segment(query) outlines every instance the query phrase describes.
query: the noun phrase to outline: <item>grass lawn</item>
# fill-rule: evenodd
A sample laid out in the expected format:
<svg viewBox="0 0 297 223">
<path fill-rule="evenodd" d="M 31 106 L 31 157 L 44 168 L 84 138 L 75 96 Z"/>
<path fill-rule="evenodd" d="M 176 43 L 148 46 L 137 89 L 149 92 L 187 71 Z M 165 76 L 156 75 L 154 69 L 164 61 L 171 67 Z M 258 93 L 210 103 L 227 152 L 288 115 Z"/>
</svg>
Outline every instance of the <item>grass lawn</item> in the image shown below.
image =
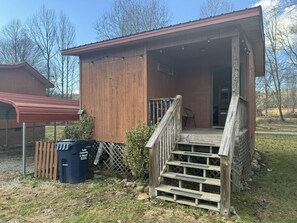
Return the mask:
<svg viewBox="0 0 297 223">
<path fill-rule="evenodd" d="M 249 186 L 251 188 L 235 195 L 235 199 L 233 199 L 233 204 L 235 207 L 243 222 L 297 222 L 297 141 L 297 136 L 258 135 L 256 141 L 257 148 L 263 155 L 265 167 L 262 165 L 261 169 L 255 176 Z"/>
<path fill-rule="evenodd" d="M 54 126 L 46 126 L 45 130 L 45 134 L 46 140 L 50 141 L 54 141 Z M 56 129 L 56 134 L 57 140 L 58 140 L 62 139 L 63 135 L 63 133 L 65 126 L 57 126 Z"/>
<path fill-rule="evenodd" d="M 2 180 L 0 174 L 0 222 L 52 222 L 56 223 L 61 222 L 69 223 L 108 222 L 122 223 L 127 222 L 174 222 L 178 223 L 183 222 L 212 222 L 214 223 L 223 222 L 217 214 L 209 214 L 205 211 L 190 207 L 163 202 L 156 199 L 151 201 L 147 200 L 138 200 L 138 193 L 133 189 L 124 185 L 117 178 L 102 177 L 79 184 L 67 184 L 28 177 L 24 178 L 20 176 L 7 176 Z"/>
<path fill-rule="evenodd" d="M 284 119 L 287 121 L 283 122 L 279 120 L 279 117 L 257 117 L 257 125 L 256 129 L 257 131 L 272 132 L 297 132 L 297 118 L 288 118 Z"/>
<path fill-rule="evenodd" d="M 12 173 L 10 174 L 0 174 L 0 222 L 48 222 L 52 223 L 69 222 L 114 222 L 118 223 L 135 222 L 211 222 L 216 223 L 229 222 L 215 214 L 195 208 L 165 202 L 157 200 L 138 200 L 139 195 L 134 188 L 121 183 L 121 179 L 97 175 L 94 180 L 89 180 L 79 184 L 63 184 L 57 181 L 51 181 L 29 177 L 25 178 L 18 174 Z M 256 146 L 263 158 L 260 171 L 255 173 L 253 179 L 245 190 L 233 195 L 232 204 L 241 218 L 240 222 L 292 222 L 297 223 L 297 136 L 257 135 Z M 52 128 L 47 128 L 47 132 L 51 132 Z"/>
</svg>

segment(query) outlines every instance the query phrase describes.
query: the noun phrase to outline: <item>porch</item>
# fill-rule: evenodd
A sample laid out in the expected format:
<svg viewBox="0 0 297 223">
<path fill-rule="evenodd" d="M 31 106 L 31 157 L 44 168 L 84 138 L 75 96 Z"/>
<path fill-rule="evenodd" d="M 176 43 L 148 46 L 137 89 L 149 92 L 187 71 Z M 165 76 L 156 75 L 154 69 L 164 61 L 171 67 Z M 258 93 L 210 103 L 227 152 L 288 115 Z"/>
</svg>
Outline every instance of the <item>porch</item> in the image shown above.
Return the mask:
<svg viewBox="0 0 297 223">
<path fill-rule="evenodd" d="M 148 122 L 158 126 L 146 146 L 150 151 L 150 196 L 165 200 L 220 212 L 224 215 L 229 215 L 231 198 L 231 184 L 233 189 L 239 190 L 241 180 L 250 176 L 250 154 L 248 113 L 249 105 L 244 96 L 247 94 L 244 79 L 245 65 L 240 74 L 239 63 L 239 58 L 246 56 L 239 43 L 239 35 L 231 38 L 220 40 L 215 43 L 218 48 L 222 47 L 220 43 L 225 43 L 223 47 L 227 46 L 226 51 L 209 48 L 209 59 L 217 53 L 220 59 L 224 58 L 232 69 L 214 69 L 212 73 L 207 68 L 214 66 L 213 60 L 208 60 L 206 64 L 192 58 L 192 62 L 178 69 L 181 73 L 174 77 L 174 71 L 168 67 L 163 67 L 163 73 L 171 74 L 171 76 L 157 76 L 148 69 L 148 76 L 155 80 L 157 85 L 149 85 L 154 82 L 148 82 L 149 97 L 148 110 Z M 174 98 L 164 98 L 150 99 L 152 95 L 164 95 L 169 96 L 176 92 L 183 92 L 183 97 L 178 95 Z M 185 113 L 185 107 L 192 112 L 192 116 Z M 160 64 L 156 65 L 161 73 Z M 162 57 L 156 56 L 160 61 Z M 189 56 L 194 56 L 191 52 Z M 150 88 L 154 89 L 151 93 Z M 177 61 L 175 64 L 180 65 Z"/>
<path fill-rule="evenodd" d="M 160 113 L 167 109 L 166 100 L 170 100 L 176 95 L 182 95 L 183 99 L 183 108 L 191 112 L 195 117 L 195 119 L 189 119 L 186 124 L 185 128 L 210 128 L 218 126 L 223 127 L 227 116 L 227 110 L 231 99 L 232 81 L 232 67 L 231 38 L 227 35 L 231 35 L 231 32 L 226 32 L 224 37 L 216 38 L 218 37 L 207 38 L 203 41 L 196 42 L 168 47 L 164 46 L 157 49 L 152 49 L 147 52 L 147 69 L 148 87 L 149 115 L 155 116 L 151 119 L 157 118 L 157 114 L 155 114 L 150 110 L 155 106 L 156 109 L 160 108 Z M 242 72 L 242 95 L 245 95 L 245 81 L 244 77 L 246 70 L 244 65 L 241 74 Z M 245 62 L 246 55 L 244 52 L 244 46 L 240 46 L 241 56 Z M 163 103 L 158 101 L 160 98 L 164 100 Z M 159 121 L 155 119 L 153 123 Z"/>
</svg>

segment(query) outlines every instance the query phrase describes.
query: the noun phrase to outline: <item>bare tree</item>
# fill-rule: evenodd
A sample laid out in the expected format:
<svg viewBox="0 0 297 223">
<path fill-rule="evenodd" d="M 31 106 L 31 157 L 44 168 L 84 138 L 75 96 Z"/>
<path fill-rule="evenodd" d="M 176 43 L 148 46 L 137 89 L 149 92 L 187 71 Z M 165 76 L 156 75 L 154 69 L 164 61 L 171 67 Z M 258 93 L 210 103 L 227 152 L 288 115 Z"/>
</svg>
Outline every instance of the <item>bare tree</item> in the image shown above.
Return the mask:
<svg viewBox="0 0 297 223">
<path fill-rule="evenodd" d="M 231 0 L 205 0 L 202 4 L 200 8 L 200 17 L 204 18 L 207 17 L 213 16 L 233 11 L 233 1 Z"/>
<path fill-rule="evenodd" d="M 162 1 L 158 0 L 115 0 L 113 5 L 111 9 L 102 14 L 102 15 L 95 23 L 94 28 L 96 32 L 98 39 L 109 39 L 117 37 L 124 36 L 145 31 L 150 30 L 156 29 L 167 25 L 170 21 L 170 17 L 169 12 L 167 7 Z"/>
<path fill-rule="evenodd" d="M 25 28 L 22 24 L 20 20 L 16 19 L 12 19 L 1 31 L 0 46 L 0 63 L 13 63 L 21 61 L 26 61 L 36 68 L 38 68 L 39 59 L 40 55 L 40 52 L 32 40 L 28 36 Z"/>
<path fill-rule="evenodd" d="M 266 116 L 268 113 L 268 108 L 273 104 L 272 91 L 271 86 L 272 82 L 272 78 L 271 75 L 266 75 L 263 77 L 259 77 L 256 79 L 256 83 L 257 95 L 256 100 L 257 110 L 264 110 Z"/>
<path fill-rule="evenodd" d="M 271 16 L 269 22 L 267 22 L 265 29 L 265 33 L 267 41 L 266 52 L 266 60 L 268 67 L 267 72 L 272 78 L 274 87 L 278 110 L 279 110 L 280 117 L 282 121 L 285 121 L 283 114 L 282 107 L 283 103 L 282 98 L 281 77 L 281 49 L 280 44 L 278 40 L 278 19 L 277 12 L 274 12 Z"/>
<path fill-rule="evenodd" d="M 296 22 L 288 24 L 284 24 L 279 28 L 278 33 L 280 41 L 281 44 L 284 51 L 287 56 L 290 63 L 292 65 L 296 68 L 297 68 L 297 27 Z M 287 7 L 289 7 L 282 17 L 281 19 L 286 20 L 289 16 L 290 18 L 289 22 L 290 21 L 296 21 L 297 19 L 297 5 L 296 3 L 293 5 Z"/>
<path fill-rule="evenodd" d="M 38 48 L 41 52 L 41 55 L 46 64 L 46 70 L 45 68 L 46 75 L 48 80 L 52 81 L 53 74 L 51 72 L 51 67 L 53 60 L 57 53 L 57 47 L 56 41 L 57 31 L 56 14 L 54 10 L 48 9 L 44 6 L 43 6 L 38 13 L 37 13 L 32 17 L 28 20 L 28 28 L 30 35 L 30 37 L 34 42 Z"/>
<path fill-rule="evenodd" d="M 57 62 L 59 69 L 59 76 L 61 97 L 64 98 L 64 97 L 68 98 L 70 96 L 71 88 L 73 82 L 77 81 L 77 78 L 72 77 L 73 73 L 71 73 L 76 71 L 75 67 L 77 67 L 77 62 L 75 58 L 74 57 L 64 56 L 59 53 L 57 57 Z M 75 34 L 75 29 L 74 27 L 65 13 L 61 12 L 59 19 L 57 33 L 57 42 L 59 50 L 61 50 L 69 48 L 74 46 L 76 33 Z"/>
</svg>

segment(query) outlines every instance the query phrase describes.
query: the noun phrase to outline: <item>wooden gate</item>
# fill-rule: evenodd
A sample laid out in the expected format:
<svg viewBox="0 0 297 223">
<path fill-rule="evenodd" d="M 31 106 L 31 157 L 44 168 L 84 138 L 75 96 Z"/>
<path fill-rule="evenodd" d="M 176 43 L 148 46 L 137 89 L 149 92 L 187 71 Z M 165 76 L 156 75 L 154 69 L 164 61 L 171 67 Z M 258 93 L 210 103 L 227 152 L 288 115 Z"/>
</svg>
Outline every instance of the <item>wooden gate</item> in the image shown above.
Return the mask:
<svg viewBox="0 0 297 223">
<path fill-rule="evenodd" d="M 44 142 L 38 141 L 40 142 L 36 142 L 35 153 L 34 172 L 34 176 L 37 177 L 45 177 L 51 179 L 57 180 L 58 176 L 58 157 L 57 152 L 55 148 L 55 143 L 53 142 Z"/>
</svg>

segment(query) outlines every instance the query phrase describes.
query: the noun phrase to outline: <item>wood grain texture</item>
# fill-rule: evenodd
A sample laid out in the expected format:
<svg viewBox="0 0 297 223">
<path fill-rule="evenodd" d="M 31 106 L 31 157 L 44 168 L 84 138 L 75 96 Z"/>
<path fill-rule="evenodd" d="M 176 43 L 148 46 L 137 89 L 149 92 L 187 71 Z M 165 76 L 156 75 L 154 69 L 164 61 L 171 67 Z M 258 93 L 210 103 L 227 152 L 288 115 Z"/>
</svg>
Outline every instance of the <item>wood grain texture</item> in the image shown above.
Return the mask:
<svg viewBox="0 0 297 223">
<path fill-rule="evenodd" d="M 45 177 L 51 179 L 57 180 L 58 176 L 58 156 L 57 152 L 55 148 L 55 143 L 49 142 L 45 142 L 37 141 L 35 145 L 35 151 L 34 172 L 34 176 L 37 177 Z"/>
<path fill-rule="evenodd" d="M 240 61 L 240 50 L 239 39 L 239 35 L 232 37 L 232 94 L 239 94 L 240 90 L 240 81 L 239 77 Z"/>
<path fill-rule="evenodd" d="M 250 52 L 248 55 L 247 70 L 247 87 L 248 91 L 247 91 L 248 109 L 248 122 L 249 140 L 249 144 L 251 156 L 254 152 L 255 146 L 255 139 L 256 119 L 256 110 L 255 89 L 255 77 L 256 79 L 255 73 L 254 52 L 253 45 L 247 40 L 246 42 Z"/>
<path fill-rule="evenodd" d="M 96 140 L 100 141 L 121 143 L 125 142 L 125 133 L 136 126 L 137 124 L 146 123 L 147 117 L 147 105 L 145 76 L 144 67 L 145 63 L 143 53 L 143 48 L 135 49 L 123 49 L 123 51 L 109 52 L 105 52 L 110 56 L 106 57 L 99 55 L 95 55 L 81 59 L 81 90 L 81 106 L 86 109 L 87 114 L 95 116 L 95 130 L 94 135 Z"/>
</svg>

